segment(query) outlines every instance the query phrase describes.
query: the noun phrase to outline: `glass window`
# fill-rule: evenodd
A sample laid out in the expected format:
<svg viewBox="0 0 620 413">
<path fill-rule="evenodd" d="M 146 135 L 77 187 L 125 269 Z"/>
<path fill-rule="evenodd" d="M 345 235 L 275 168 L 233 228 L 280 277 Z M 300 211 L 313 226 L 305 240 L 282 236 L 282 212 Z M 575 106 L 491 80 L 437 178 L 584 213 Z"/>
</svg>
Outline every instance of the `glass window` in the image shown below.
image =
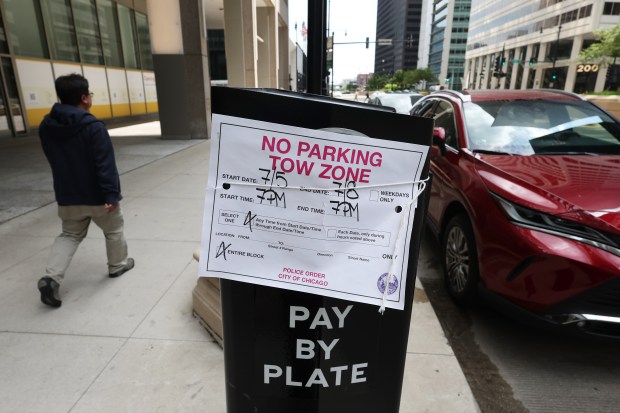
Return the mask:
<svg viewBox="0 0 620 413">
<path fill-rule="evenodd" d="M 8 29 L 11 34 L 11 40 L 14 53 L 18 55 L 41 58 L 49 58 L 46 44 L 42 18 L 40 9 L 36 0 L 5 0 L 4 5 Z"/>
<path fill-rule="evenodd" d="M 132 15 L 132 11 L 127 7 L 118 4 L 118 15 L 119 21 L 123 55 L 125 63 L 125 67 L 135 69 L 139 68 L 137 52 L 135 30 Z"/>
<path fill-rule="evenodd" d="M 457 146 L 457 140 L 455 122 L 454 115 L 454 111 L 451 104 L 448 102 L 441 100 L 438 105 L 435 111 L 434 115 L 435 123 L 435 127 L 440 127 L 444 128 L 445 132 L 445 141 L 446 145 L 456 148 Z"/>
<path fill-rule="evenodd" d="M 209 72 L 212 80 L 222 80 L 227 79 L 227 74 L 225 54 L 225 42 L 224 31 L 220 29 L 221 30 L 209 29 L 207 34 L 208 45 L 207 49 L 209 54 Z M 302 61 L 300 57 L 298 61 Z"/>
<path fill-rule="evenodd" d="M 603 14 L 606 15 L 620 15 L 620 2 L 606 2 L 605 1 Z M 584 13 L 583 11 L 584 15 L 586 11 L 586 7 L 583 7 Z"/>
<path fill-rule="evenodd" d="M 73 8 L 78 41 L 82 62 L 87 63 L 104 65 L 104 62 L 96 16 L 95 0 L 73 0 Z"/>
<path fill-rule="evenodd" d="M 590 103 L 579 101 L 561 101 L 546 99 L 515 100 L 467 102 L 463 105 L 468 134 L 472 140 L 470 147 L 475 151 L 485 151 L 509 153 L 518 155 L 553 154 L 589 155 L 594 154 L 616 155 L 620 153 L 620 129 L 615 121 Z"/>
<path fill-rule="evenodd" d="M 7 88 L 7 93 L 9 101 L 9 108 L 6 110 L 7 116 L 11 116 L 15 133 L 16 132 L 24 132 L 26 129 L 19 97 L 15 75 L 11 59 L 7 58 L 2 58 L 2 69 L 5 77 Z"/>
<path fill-rule="evenodd" d="M 136 24 L 137 31 L 139 44 L 141 65 L 142 69 L 153 70 L 153 63 L 149 31 L 147 16 L 138 12 L 135 12 Z"/>
<path fill-rule="evenodd" d="M 9 52 L 6 34 L 2 20 L 0 15 L 0 53 L 3 53 L 8 54 Z"/>
<path fill-rule="evenodd" d="M 97 12 L 98 16 L 105 63 L 108 66 L 112 66 L 123 67 L 122 51 L 117 20 L 114 8 L 111 0 L 97 0 Z"/>
<path fill-rule="evenodd" d="M 41 3 L 44 20 L 48 26 L 48 31 L 50 38 L 50 43 L 52 58 L 55 59 L 78 62 L 79 60 L 77 45 L 70 4 L 69 0 L 43 0 Z"/>
</svg>

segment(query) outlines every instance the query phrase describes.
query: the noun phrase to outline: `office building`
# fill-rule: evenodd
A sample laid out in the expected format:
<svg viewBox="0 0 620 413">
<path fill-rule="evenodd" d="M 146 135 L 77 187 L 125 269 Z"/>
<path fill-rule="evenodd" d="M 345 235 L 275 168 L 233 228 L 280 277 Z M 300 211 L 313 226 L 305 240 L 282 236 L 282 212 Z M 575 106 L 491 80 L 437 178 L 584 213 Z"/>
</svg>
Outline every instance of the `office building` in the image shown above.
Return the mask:
<svg viewBox="0 0 620 413">
<path fill-rule="evenodd" d="M 145 2 L 139 7 L 110 0 L 2 0 L 0 4 L 0 55 L 1 61 L 0 80 L 0 136 L 15 136 L 27 133 L 30 128 L 37 127 L 43 117 L 57 100 L 54 88 L 54 79 L 62 74 L 79 73 L 88 78 L 93 94 L 92 113 L 101 118 L 120 118 L 158 112 L 158 106 L 148 21 Z"/>
<path fill-rule="evenodd" d="M 617 76 L 608 76 L 609 68 L 592 62 L 582 62 L 579 57 L 579 52 L 596 41 L 595 31 L 620 24 L 620 2 L 593 0 L 530 0 L 517 2 L 509 0 L 472 0 L 472 7 L 466 57 L 466 87 L 473 89 L 510 89 L 553 88 L 580 93 L 603 90 L 610 87 L 618 88 Z"/>
<path fill-rule="evenodd" d="M 378 42 L 382 39 L 391 39 L 391 45 L 384 45 L 377 43 L 375 51 L 375 61 L 374 70 L 376 74 L 387 74 L 392 75 L 399 70 L 417 69 L 418 65 L 418 49 L 420 37 L 420 31 L 422 12 L 422 0 L 378 0 L 377 7 L 377 14 L 376 37 Z"/>
<path fill-rule="evenodd" d="M 463 89 L 464 80 L 465 56 L 469 24 L 471 0 L 431 0 L 433 4 L 428 67 L 439 80 L 439 84 L 450 89 Z"/>
<path fill-rule="evenodd" d="M 288 2 L 284 0 L 265 0 L 258 3 L 228 0 L 0 0 L 0 138 L 25 135 L 38 126 L 57 99 L 53 80 L 62 74 L 79 73 L 86 77 L 94 94 L 91 112 L 100 119 L 115 120 L 134 120 L 160 115 L 163 136 L 170 138 L 207 138 L 210 112 L 209 84 L 226 84 L 238 87 L 290 87 L 288 55 Z"/>
</svg>

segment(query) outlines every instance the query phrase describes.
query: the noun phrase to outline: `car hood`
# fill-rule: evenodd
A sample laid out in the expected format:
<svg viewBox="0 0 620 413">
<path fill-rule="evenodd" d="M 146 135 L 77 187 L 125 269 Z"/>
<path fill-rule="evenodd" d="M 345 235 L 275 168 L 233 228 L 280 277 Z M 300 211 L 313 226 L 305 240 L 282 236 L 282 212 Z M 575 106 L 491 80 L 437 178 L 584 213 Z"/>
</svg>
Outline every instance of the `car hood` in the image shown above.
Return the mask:
<svg viewBox="0 0 620 413">
<path fill-rule="evenodd" d="M 595 217 L 620 230 L 620 156 L 516 156 L 476 155 L 477 160 L 476 167 L 478 173 L 493 192 L 526 206 L 553 214 L 568 214 L 584 211 Z"/>
</svg>

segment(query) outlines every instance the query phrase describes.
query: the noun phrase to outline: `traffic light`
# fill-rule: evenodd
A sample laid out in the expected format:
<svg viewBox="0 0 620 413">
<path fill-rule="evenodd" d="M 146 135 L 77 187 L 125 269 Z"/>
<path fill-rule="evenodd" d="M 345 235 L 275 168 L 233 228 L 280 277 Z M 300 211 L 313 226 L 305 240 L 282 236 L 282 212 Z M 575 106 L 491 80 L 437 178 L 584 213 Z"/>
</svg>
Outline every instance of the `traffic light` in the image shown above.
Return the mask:
<svg viewBox="0 0 620 413">
<path fill-rule="evenodd" d="M 530 57 L 529 64 L 531 66 L 537 63 L 537 59 L 535 57 L 532 57 L 531 59 Z"/>
<path fill-rule="evenodd" d="M 499 73 L 500 69 L 501 61 L 501 57 L 499 56 L 497 56 L 494 61 L 493 71 L 495 75 L 496 74 Z"/>
<path fill-rule="evenodd" d="M 366 47 L 368 50 L 369 46 L 369 37 L 366 37 Z"/>
<path fill-rule="evenodd" d="M 502 66 L 505 66 L 506 64 L 506 58 L 502 56 L 501 62 Z"/>
<path fill-rule="evenodd" d="M 554 70 L 552 73 L 552 76 L 551 76 L 553 80 L 556 80 L 557 78 L 556 72 Z"/>
<path fill-rule="evenodd" d="M 446 83 L 450 83 L 451 79 L 449 78 L 447 78 L 445 79 Z"/>
</svg>

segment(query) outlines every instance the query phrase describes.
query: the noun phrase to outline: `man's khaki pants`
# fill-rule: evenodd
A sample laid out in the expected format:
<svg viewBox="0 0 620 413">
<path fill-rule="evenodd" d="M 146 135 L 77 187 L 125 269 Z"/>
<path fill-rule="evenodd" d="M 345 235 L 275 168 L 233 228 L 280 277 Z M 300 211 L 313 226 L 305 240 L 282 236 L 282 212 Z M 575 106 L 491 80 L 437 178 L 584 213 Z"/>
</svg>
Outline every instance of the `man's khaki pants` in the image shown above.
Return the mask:
<svg viewBox="0 0 620 413">
<path fill-rule="evenodd" d="M 75 205 L 77 206 L 58 206 L 58 214 L 62 221 L 62 233 L 54 240 L 46 269 L 46 274 L 60 284 L 77 248 L 82 240 L 86 237 L 91 220 L 102 229 L 106 240 L 106 247 L 109 273 L 117 272 L 125 266 L 128 257 L 127 246 L 123 231 L 124 227 L 124 221 L 120 205 L 112 212 L 108 213 L 103 206 Z"/>
</svg>

